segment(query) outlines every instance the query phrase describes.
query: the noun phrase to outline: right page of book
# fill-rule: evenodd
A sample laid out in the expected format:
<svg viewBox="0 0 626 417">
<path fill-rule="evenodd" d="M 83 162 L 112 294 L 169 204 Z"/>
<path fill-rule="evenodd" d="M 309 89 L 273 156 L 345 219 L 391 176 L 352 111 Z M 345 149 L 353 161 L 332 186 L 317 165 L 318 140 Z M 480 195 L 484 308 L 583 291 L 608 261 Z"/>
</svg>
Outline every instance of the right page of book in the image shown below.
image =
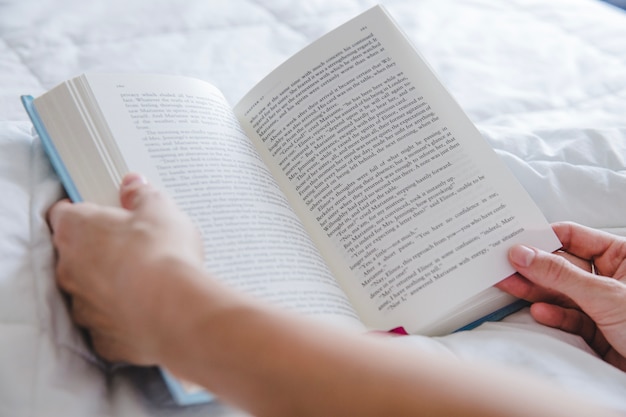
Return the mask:
<svg viewBox="0 0 626 417">
<path fill-rule="evenodd" d="M 275 70 L 238 103 L 234 110 L 243 126 L 258 148 L 365 323 L 379 329 L 403 326 L 411 332 L 442 333 L 435 324 L 452 313 L 457 306 L 514 272 L 507 260 L 507 250 L 517 242 L 552 250 L 561 246 L 540 211 L 382 7 L 374 7 L 317 41 Z"/>
</svg>

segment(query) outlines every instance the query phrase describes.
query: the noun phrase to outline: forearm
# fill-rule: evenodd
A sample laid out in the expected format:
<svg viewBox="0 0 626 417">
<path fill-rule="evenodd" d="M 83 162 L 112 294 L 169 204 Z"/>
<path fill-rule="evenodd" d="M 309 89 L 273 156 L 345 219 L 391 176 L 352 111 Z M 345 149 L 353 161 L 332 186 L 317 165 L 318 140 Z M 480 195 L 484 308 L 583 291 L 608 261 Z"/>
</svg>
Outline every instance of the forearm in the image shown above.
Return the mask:
<svg viewBox="0 0 626 417">
<path fill-rule="evenodd" d="M 186 291 L 186 314 L 181 320 L 189 324 L 176 330 L 164 355 L 164 365 L 178 375 L 201 384 L 222 398 L 257 415 L 279 416 L 286 415 L 357 415 L 362 416 L 401 415 L 455 416 L 528 415 L 581 416 L 596 412 L 544 384 L 514 373 L 496 371 L 408 349 L 388 341 L 361 335 L 346 334 L 271 308 L 234 293 L 208 280 Z"/>
</svg>

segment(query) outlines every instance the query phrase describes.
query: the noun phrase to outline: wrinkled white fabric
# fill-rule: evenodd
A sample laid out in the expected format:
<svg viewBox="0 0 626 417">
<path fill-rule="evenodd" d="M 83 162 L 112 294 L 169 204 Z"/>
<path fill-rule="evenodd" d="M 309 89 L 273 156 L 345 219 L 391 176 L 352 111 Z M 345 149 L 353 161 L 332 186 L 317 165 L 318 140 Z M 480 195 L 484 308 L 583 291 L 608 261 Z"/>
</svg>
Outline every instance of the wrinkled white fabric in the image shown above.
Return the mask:
<svg viewBox="0 0 626 417">
<path fill-rule="evenodd" d="M 92 361 L 78 331 L 71 325 L 63 300 L 53 283 L 53 252 L 45 219 L 46 210 L 62 191 L 37 141 L 33 141 L 29 122 L 18 100 L 21 94 L 37 95 L 68 78 L 89 71 L 151 72 L 188 75 L 214 82 L 233 103 L 274 67 L 321 35 L 375 3 L 369 0 L 323 0 L 303 2 L 292 0 L 236 0 L 225 2 L 148 0 L 40 1 L 6 0 L 0 3 L 0 288 L 0 416 L 57 416 L 237 415 L 235 411 L 216 405 L 180 409 L 155 406 L 124 373 L 108 378 Z M 382 1 L 485 136 L 537 202 L 550 221 L 572 220 L 626 236 L 626 13 L 592 0 L 475 0 L 464 2 L 449 0 L 390 0 Z M 435 339 L 412 337 L 402 339 L 421 349 L 437 349 L 468 360 L 479 359 L 526 368 L 603 404 L 626 411 L 626 376 L 591 355 L 580 339 L 535 325 L 524 310 L 499 323 L 487 324 L 471 331 Z"/>
</svg>

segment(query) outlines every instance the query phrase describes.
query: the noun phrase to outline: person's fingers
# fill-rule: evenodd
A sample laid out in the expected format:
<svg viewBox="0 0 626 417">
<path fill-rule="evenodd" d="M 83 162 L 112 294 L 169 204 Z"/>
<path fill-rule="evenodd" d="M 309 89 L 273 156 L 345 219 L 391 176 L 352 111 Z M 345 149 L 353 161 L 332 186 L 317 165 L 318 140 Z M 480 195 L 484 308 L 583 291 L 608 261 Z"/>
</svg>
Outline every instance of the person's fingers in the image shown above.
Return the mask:
<svg viewBox="0 0 626 417">
<path fill-rule="evenodd" d="M 557 305 L 544 303 L 535 303 L 530 307 L 530 311 L 534 319 L 538 322 L 547 326 L 557 328 L 565 331 L 569 333 L 574 333 L 580 335 L 585 341 L 591 345 L 598 333 L 596 324 L 590 317 L 578 309 L 570 308 L 565 308 Z"/>
<path fill-rule="evenodd" d="M 577 304 L 565 295 L 558 291 L 552 290 L 536 284 L 530 281 L 519 274 L 516 274 L 496 284 L 495 287 L 513 296 L 527 301 L 532 303 L 543 302 L 550 303 L 569 308 L 576 308 Z"/>
<path fill-rule="evenodd" d="M 103 214 L 108 215 L 114 212 L 111 207 L 105 207 L 96 205 L 88 202 L 72 203 L 68 200 L 61 200 L 49 208 L 47 215 L 50 227 L 53 235 L 57 235 L 59 231 L 65 233 L 66 231 L 71 232 L 81 230 L 80 226 L 84 224 L 86 220 Z"/>
<path fill-rule="evenodd" d="M 76 284 L 72 276 L 72 270 L 63 259 L 59 259 L 56 266 L 55 275 L 55 280 L 58 287 L 67 293 L 72 294 L 76 291 Z"/>
<path fill-rule="evenodd" d="M 590 259 L 604 252 L 610 245 L 614 241 L 615 237 L 609 234 L 571 222 L 552 223 L 552 228 L 555 233 L 561 242 L 564 250 L 584 259 Z"/>
<path fill-rule="evenodd" d="M 565 259 L 576 266 L 587 272 L 593 272 L 592 265 L 591 261 L 586 259 L 581 258 L 565 251 L 560 250 L 553 253 Z"/>
<path fill-rule="evenodd" d="M 152 189 L 145 178 L 139 174 L 133 173 L 129 173 L 124 177 L 120 187 L 120 201 L 123 208 L 130 210 L 134 210 L 142 204 L 145 204 L 145 201 Z"/>
<path fill-rule="evenodd" d="M 532 302 L 537 301 L 538 297 L 532 292 L 536 287 L 536 285 L 529 281 L 519 274 L 514 274 L 499 282 L 494 286 L 497 288 L 519 298 Z"/>
<path fill-rule="evenodd" d="M 120 201 L 122 208 L 137 213 L 141 213 L 144 218 L 159 222 L 165 214 L 178 211 L 175 204 L 167 195 L 151 185 L 144 177 L 138 174 L 127 174 L 120 187 Z"/>
<path fill-rule="evenodd" d="M 603 354 L 608 350 L 610 346 L 598 328 L 595 322 L 586 314 L 578 309 L 566 308 L 557 305 L 542 303 L 536 303 L 531 306 L 531 314 L 536 321 L 547 326 L 557 328 L 567 332 L 579 335 L 599 354 Z"/>
<path fill-rule="evenodd" d="M 506 278 L 494 286 L 512 295 L 530 302 L 548 302 L 566 307 L 575 307 L 575 303 L 558 291 L 549 290 L 530 281 L 518 273 Z M 554 253 L 564 258 L 578 267 L 588 272 L 591 272 L 590 262 L 582 259 L 563 251 L 558 251 Z"/>
<path fill-rule="evenodd" d="M 569 307 L 575 307 L 575 305 L 570 299 L 559 292 L 547 289 L 530 281 L 519 274 L 515 274 L 495 284 L 495 287 L 516 297 L 533 303 L 536 302 L 548 302 Z"/>
<path fill-rule="evenodd" d="M 191 246 L 188 255 L 202 261 L 204 258 L 204 253 L 200 231 L 193 223 L 190 217 L 183 212 L 176 204 L 173 199 L 165 193 L 154 187 L 142 176 L 138 174 L 127 174 L 124 179 L 120 187 L 120 199 L 122 208 L 139 215 L 144 220 L 157 224 L 164 225 L 166 229 L 172 227 L 178 231 L 185 233 L 185 244 Z"/>
<path fill-rule="evenodd" d="M 623 371 L 626 372 L 626 359 L 617 349 L 612 348 L 603 356 L 602 356 L 605 361 Z"/>
<path fill-rule="evenodd" d="M 72 206 L 72 203 L 68 199 L 64 199 L 57 202 L 50 207 L 47 212 L 47 218 L 48 224 L 52 231 L 56 230 L 58 225 L 62 218 L 66 215 L 68 208 Z"/>
<path fill-rule="evenodd" d="M 97 325 L 91 305 L 88 303 L 83 301 L 83 299 L 79 297 L 73 297 L 71 304 L 70 313 L 73 321 L 78 325 L 85 328 L 91 328 Z"/>
<path fill-rule="evenodd" d="M 94 350 L 99 356 L 111 362 L 116 362 L 124 360 L 124 356 L 119 354 L 117 344 L 111 337 L 112 336 L 107 335 L 96 329 L 91 329 L 89 333 Z"/>
<path fill-rule="evenodd" d="M 522 245 L 516 245 L 509 252 L 509 260 L 516 270 L 530 281 L 545 288 L 562 293 L 569 298 L 588 314 L 596 319 L 596 313 L 610 310 L 621 304 L 626 297 L 626 286 L 614 279 L 596 275 L 581 269 L 562 257 Z M 599 304 L 598 300 L 605 300 Z"/>
<path fill-rule="evenodd" d="M 553 224 L 552 228 L 561 242 L 565 251 L 586 260 L 596 260 L 595 266 L 600 274 L 607 276 L 613 276 L 621 264 L 621 261 L 626 253 L 626 240 L 609 233 L 587 227 L 575 223 L 567 222 Z"/>
</svg>

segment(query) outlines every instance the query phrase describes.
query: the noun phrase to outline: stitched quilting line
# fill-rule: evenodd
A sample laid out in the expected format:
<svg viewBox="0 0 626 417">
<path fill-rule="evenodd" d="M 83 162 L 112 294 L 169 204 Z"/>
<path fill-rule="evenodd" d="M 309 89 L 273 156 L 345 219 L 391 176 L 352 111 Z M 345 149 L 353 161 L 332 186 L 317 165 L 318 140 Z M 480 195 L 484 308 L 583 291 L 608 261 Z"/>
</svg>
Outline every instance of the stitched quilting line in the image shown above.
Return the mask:
<svg viewBox="0 0 626 417">
<path fill-rule="evenodd" d="M 45 88 L 45 87 L 41 79 L 27 63 L 24 58 L 19 52 L 17 48 L 16 48 L 8 41 L 4 38 L 0 38 L 3 43 L 12 53 L 18 60 L 19 62 L 24 68 L 38 83 L 40 88 Z"/>
</svg>

